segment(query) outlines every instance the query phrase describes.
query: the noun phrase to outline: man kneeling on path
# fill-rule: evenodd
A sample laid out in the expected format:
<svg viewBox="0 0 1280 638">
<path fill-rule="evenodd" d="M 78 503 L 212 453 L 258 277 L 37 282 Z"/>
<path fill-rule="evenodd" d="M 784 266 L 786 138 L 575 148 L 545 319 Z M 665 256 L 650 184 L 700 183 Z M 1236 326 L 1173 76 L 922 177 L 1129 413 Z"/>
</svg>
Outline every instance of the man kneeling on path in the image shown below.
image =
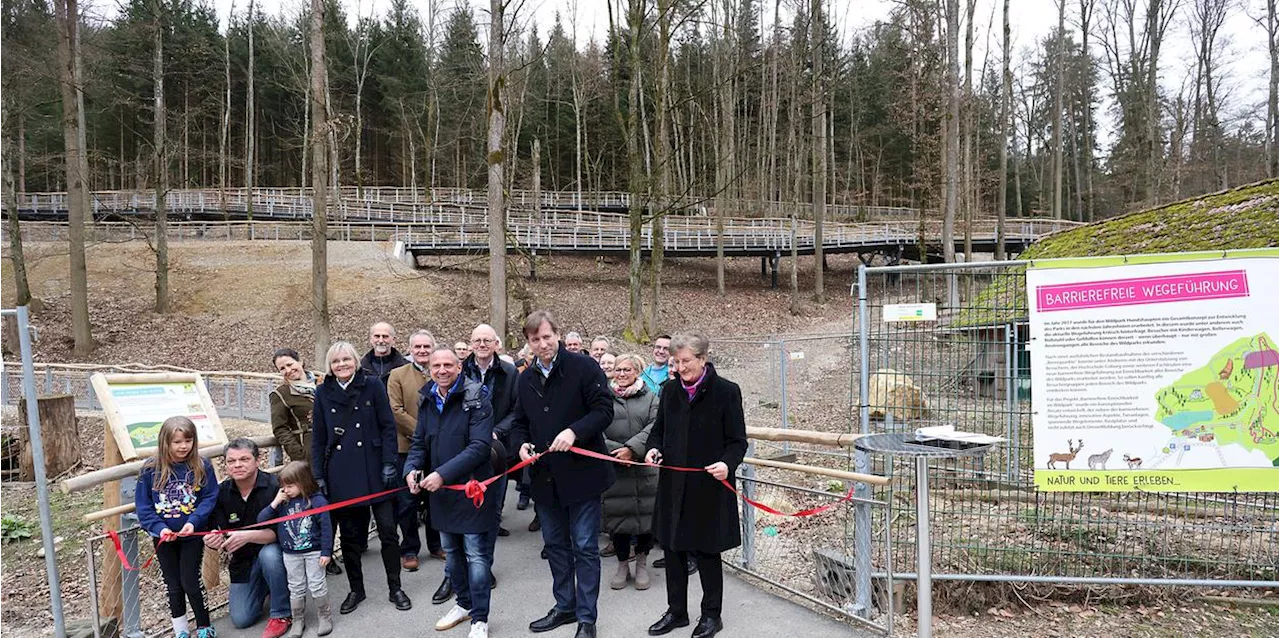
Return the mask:
<svg viewBox="0 0 1280 638">
<path fill-rule="evenodd" d="M 269 619 L 262 638 L 278 638 L 289 631 L 292 621 L 288 582 L 282 553 L 274 530 L 269 528 L 234 531 L 240 528 L 257 522 L 258 513 L 272 502 L 280 488 L 275 476 L 258 470 L 258 446 L 249 438 L 239 438 L 228 443 L 224 457 L 229 478 L 220 483 L 217 501 L 211 519 L 211 529 L 222 530 L 227 533 L 203 536 L 207 547 L 231 554 L 229 567 L 230 583 L 228 604 L 232 623 L 237 628 L 246 628 L 257 622 L 262 615 L 265 600 L 269 599 Z"/>
<path fill-rule="evenodd" d="M 488 497 L 478 509 L 462 491 L 441 489 L 445 485 L 464 484 L 471 480 L 482 481 L 495 475 L 491 459 L 493 438 L 493 411 L 486 386 L 461 377 L 461 364 L 455 352 L 448 348 L 436 348 L 429 358 L 430 382 L 423 387 L 418 412 L 418 424 L 404 469 L 407 484 L 413 493 L 427 489 L 429 503 L 446 555 L 446 573 L 456 593 L 456 605 L 435 624 L 436 631 L 445 631 L 469 619 L 471 623 L 469 638 L 487 638 L 493 551 L 498 527 L 497 500 Z"/>
</svg>

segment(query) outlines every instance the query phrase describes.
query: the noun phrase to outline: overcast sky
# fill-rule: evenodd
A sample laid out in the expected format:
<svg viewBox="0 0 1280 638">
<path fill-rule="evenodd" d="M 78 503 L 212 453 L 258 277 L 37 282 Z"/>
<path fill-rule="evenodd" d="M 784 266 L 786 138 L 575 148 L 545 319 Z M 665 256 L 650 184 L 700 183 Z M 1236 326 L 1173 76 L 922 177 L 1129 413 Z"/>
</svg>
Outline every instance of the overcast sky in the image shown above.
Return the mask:
<svg viewBox="0 0 1280 638">
<path fill-rule="evenodd" d="M 1244 113 L 1253 113 L 1261 125 L 1267 93 L 1269 62 L 1265 31 L 1252 18 L 1264 15 L 1265 0 L 1227 0 L 1234 5 L 1221 35 L 1217 56 L 1224 81 L 1224 118 L 1230 129 Z M 608 23 L 605 0 L 516 0 L 520 24 L 535 21 L 544 35 L 559 12 L 568 30 L 576 17 L 578 42 L 601 39 Z M 1184 0 L 1164 45 L 1160 67 L 1161 84 L 1172 95 L 1194 78 L 1194 50 L 1186 13 L 1193 0 Z M 1025 59 L 1033 46 L 1056 26 L 1057 6 L 1056 0 L 1011 0 L 1011 19 L 1015 62 Z M 888 15 L 896 0 L 827 0 L 827 6 L 845 40 Z M 974 56 L 975 76 L 981 72 L 985 50 L 991 48 L 990 66 L 999 65 L 1002 0 L 977 0 Z M 1100 143 L 1105 150 L 1113 134 L 1105 73 L 1100 84 Z M 351 20 L 358 15 L 383 15 L 390 0 L 343 0 Z M 309 4 L 304 0 L 257 0 L 257 5 L 263 13 L 298 12 Z M 446 11 L 460 1 L 472 5 L 478 22 L 488 23 L 488 0 L 435 0 L 437 11 Z M 214 3 L 225 26 L 233 0 L 203 0 Z M 1078 1 L 1068 0 L 1068 25 L 1077 19 Z M 234 0 L 236 12 L 242 14 L 247 9 L 247 0 Z M 93 0 L 108 13 L 115 0 Z M 425 15 L 429 0 L 410 0 Z M 772 21 L 772 2 L 765 0 L 767 22 Z M 1102 54 L 1100 43 L 1093 46 L 1096 55 Z M 1095 24 L 1100 20 L 1101 10 L 1095 10 Z M 783 0 L 784 7 L 791 4 L 796 0 Z M 482 25 L 482 38 L 487 31 Z"/>
</svg>

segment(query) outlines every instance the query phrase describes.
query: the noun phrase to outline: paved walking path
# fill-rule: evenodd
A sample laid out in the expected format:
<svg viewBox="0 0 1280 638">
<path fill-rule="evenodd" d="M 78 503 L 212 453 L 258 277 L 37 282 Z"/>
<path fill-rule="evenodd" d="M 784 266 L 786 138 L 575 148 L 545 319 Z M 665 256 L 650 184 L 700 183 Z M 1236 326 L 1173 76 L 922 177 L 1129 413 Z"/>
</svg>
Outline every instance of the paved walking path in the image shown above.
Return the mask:
<svg viewBox="0 0 1280 638">
<path fill-rule="evenodd" d="M 466 623 L 446 632 L 434 632 L 434 623 L 453 604 L 431 605 L 430 597 L 443 576 L 443 561 L 428 559 L 417 572 L 402 574 L 403 588 L 414 603 L 413 610 L 399 612 L 387 601 L 384 574 L 378 554 L 375 536 L 363 558 L 368 599 L 351 615 L 339 615 L 336 608 L 349 591 L 345 575 L 329 577 L 330 594 L 334 607 L 335 630 L 332 636 L 369 638 L 434 636 L 464 638 L 469 631 Z M 526 626 L 553 607 L 549 569 L 539 556 L 542 543 L 540 534 L 526 531 L 534 510 L 516 511 L 514 490 L 510 490 L 504 526 L 512 531 L 509 537 L 499 539 L 494 570 L 499 586 L 493 591 L 490 631 L 492 637 L 533 636 Z M 723 637 L 768 638 L 863 638 L 873 634 L 844 624 L 762 590 L 736 577 L 732 570 L 726 569 Z M 654 570 L 653 586 L 648 591 L 637 591 L 632 587 L 617 591 L 609 589 L 608 581 L 616 567 L 616 558 L 602 558 L 603 571 L 598 630 L 602 638 L 629 638 L 646 636 L 646 628 L 665 611 L 665 580 L 661 570 Z M 220 638 L 259 638 L 266 621 L 244 630 L 234 629 L 225 614 L 214 622 Z M 695 574 L 690 580 L 690 610 L 695 614 L 702 591 Z M 568 625 L 542 635 L 548 638 L 572 638 L 575 626 Z M 309 608 L 306 638 L 314 636 L 314 610 Z M 692 632 L 692 626 L 668 634 L 675 638 L 685 638 Z"/>
</svg>

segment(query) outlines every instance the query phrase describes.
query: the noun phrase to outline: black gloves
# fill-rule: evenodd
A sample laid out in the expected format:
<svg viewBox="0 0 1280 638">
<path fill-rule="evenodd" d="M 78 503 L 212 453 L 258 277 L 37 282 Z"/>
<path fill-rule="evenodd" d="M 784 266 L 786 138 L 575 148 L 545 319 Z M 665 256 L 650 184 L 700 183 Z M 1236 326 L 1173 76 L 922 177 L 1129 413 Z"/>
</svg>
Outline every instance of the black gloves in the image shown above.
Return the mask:
<svg viewBox="0 0 1280 638">
<path fill-rule="evenodd" d="M 393 489 L 398 486 L 396 466 L 393 464 L 388 463 L 383 465 L 382 470 L 382 478 L 385 489 Z"/>
</svg>

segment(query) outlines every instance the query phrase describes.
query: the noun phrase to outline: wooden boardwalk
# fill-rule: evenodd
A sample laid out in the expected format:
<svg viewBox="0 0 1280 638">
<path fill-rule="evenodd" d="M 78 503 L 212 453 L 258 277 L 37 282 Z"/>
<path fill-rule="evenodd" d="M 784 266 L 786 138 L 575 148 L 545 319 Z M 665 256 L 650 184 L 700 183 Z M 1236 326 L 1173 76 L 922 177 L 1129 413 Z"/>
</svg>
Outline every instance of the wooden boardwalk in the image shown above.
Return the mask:
<svg viewBox="0 0 1280 638">
<path fill-rule="evenodd" d="M 488 220 L 479 192 L 443 188 L 419 192 L 402 188 L 369 188 L 361 195 L 348 187 L 329 210 L 333 227 L 370 238 L 395 240 L 403 254 L 417 256 L 474 254 L 488 251 Z M 630 221 L 625 211 L 628 193 L 541 193 L 535 208 L 533 193 L 518 191 L 511 196 L 508 218 L 508 252 L 627 256 L 631 248 Z M 310 197 L 303 189 L 255 189 L 251 195 L 243 189 L 174 190 L 167 198 L 171 219 L 246 224 L 252 200 L 253 220 L 246 233 L 254 237 L 256 225 L 267 221 L 263 238 L 309 239 Z M 919 221 L 912 209 L 863 209 L 857 213 L 846 208 L 838 213 L 867 221 L 825 223 L 822 244 L 826 253 L 884 254 L 894 258 L 921 259 L 941 253 L 941 221 Z M 723 245 L 725 256 L 778 258 L 791 254 L 793 238 L 797 254 L 810 255 L 815 252 L 813 221 L 801 219 L 737 216 L 724 220 Z M 666 255 L 705 258 L 717 255 L 717 219 L 702 206 L 665 217 L 661 245 Z M 154 213 L 154 192 L 107 191 L 94 193 L 93 208 L 95 220 L 125 219 Z M 1004 240 L 1007 251 L 1017 253 L 1044 235 L 1077 225 L 1073 222 L 1033 219 L 1008 220 Z M 66 221 L 66 193 L 27 193 L 18 195 L 20 217 L 29 220 Z M 973 221 L 971 237 L 975 252 L 993 252 L 997 241 L 995 219 Z M 647 256 L 656 246 L 651 226 L 640 228 L 640 251 Z M 955 250 L 963 252 L 964 224 L 956 224 Z M 218 227 L 211 234 L 231 236 L 231 227 Z M 757 204 L 767 209 L 786 208 L 775 201 Z M 602 210 L 576 210 L 579 204 Z M 732 202 L 734 207 L 747 206 L 746 202 Z"/>
</svg>

